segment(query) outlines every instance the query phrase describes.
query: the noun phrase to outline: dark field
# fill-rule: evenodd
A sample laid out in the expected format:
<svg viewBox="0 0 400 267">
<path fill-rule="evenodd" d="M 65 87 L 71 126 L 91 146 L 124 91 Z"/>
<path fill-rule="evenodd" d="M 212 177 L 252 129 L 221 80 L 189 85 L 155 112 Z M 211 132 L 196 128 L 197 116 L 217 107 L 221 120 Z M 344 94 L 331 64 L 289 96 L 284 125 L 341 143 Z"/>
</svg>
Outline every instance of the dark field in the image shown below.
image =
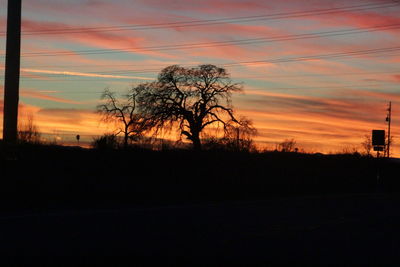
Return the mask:
<svg viewBox="0 0 400 267">
<path fill-rule="evenodd" d="M 254 202 L 238 202 L 141 208 L 80 211 L 69 211 L 45 213 L 22 213 L 10 216 L 4 215 L 0 218 L 1 230 L 1 258 L 3 262 L 30 264 L 35 262 L 39 263 L 64 264 L 92 263 L 99 264 L 127 263 L 134 266 L 153 263 L 162 265 L 183 264 L 193 265 L 200 264 L 263 264 L 267 263 L 314 264 L 390 264 L 397 267 L 400 262 L 400 217 L 398 211 L 400 197 L 394 196 L 357 195 L 359 196 L 338 196 L 301 198 L 297 197 Z"/>
<path fill-rule="evenodd" d="M 398 176 L 400 165 L 393 160 L 379 160 L 351 155 L 314 155 L 275 153 L 249 154 L 244 153 L 172 151 L 157 152 L 140 150 L 114 151 L 98 151 L 75 148 L 25 146 L 3 156 L 2 161 L 0 234 L 1 238 L 1 261 L 8 263 L 105 263 L 109 265 L 126 261 L 131 265 L 155 263 L 166 265 L 177 264 L 263 264 L 267 263 L 316 264 L 385 264 L 398 265 L 400 260 L 400 201 Z M 377 185 L 377 172 L 381 183 Z"/>
</svg>

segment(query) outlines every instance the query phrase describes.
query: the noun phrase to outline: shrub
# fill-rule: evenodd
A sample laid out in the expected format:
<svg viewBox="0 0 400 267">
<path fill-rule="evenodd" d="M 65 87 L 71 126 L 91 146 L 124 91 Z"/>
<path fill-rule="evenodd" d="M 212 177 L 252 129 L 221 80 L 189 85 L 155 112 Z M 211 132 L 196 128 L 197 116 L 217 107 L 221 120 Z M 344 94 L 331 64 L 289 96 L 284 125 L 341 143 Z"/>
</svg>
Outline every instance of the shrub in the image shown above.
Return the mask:
<svg viewBox="0 0 400 267">
<path fill-rule="evenodd" d="M 120 145 L 117 136 L 113 134 L 103 134 L 105 135 L 95 138 L 94 139 L 92 143 L 92 147 L 96 149 L 118 149 Z"/>
</svg>

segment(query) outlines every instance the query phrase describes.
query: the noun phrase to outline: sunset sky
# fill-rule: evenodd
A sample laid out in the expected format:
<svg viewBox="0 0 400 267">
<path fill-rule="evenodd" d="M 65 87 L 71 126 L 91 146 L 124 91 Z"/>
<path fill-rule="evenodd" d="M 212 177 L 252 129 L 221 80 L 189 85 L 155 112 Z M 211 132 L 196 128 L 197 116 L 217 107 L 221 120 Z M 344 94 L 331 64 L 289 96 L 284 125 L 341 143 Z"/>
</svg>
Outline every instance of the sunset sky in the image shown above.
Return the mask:
<svg viewBox="0 0 400 267">
<path fill-rule="evenodd" d="M 23 0 L 23 20 L 20 101 L 20 118 L 32 113 L 41 132 L 68 141 L 79 133 L 84 141 L 91 141 L 93 136 L 109 131 L 94 112 L 102 91 L 107 88 L 124 94 L 132 85 L 154 80 L 161 69 L 169 65 L 195 66 L 201 64 L 214 64 L 226 68 L 235 82 L 243 82 L 244 93 L 233 96 L 233 103 L 238 113 L 252 119 L 259 133 L 256 139 L 260 147 L 274 148 L 275 144 L 294 137 L 299 147 L 311 152 L 335 152 L 359 146 L 365 136 L 373 129 L 386 129 L 385 119 L 388 102 L 392 101 L 393 113 L 394 156 L 400 156 L 400 1 L 346 0 L 154 0 L 112 0 Z M 7 0 L 0 0 L 1 46 L 1 84 L 3 85 Z M 3 96 L 3 86 L 1 86 L 1 105 Z"/>
</svg>

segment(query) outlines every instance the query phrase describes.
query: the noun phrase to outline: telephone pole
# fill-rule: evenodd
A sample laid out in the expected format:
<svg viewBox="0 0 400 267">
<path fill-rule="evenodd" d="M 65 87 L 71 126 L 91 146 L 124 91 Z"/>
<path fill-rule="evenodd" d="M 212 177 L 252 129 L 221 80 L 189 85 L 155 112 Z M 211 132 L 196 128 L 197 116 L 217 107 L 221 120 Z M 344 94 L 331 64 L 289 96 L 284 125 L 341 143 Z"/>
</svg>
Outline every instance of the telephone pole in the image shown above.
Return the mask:
<svg viewBox="0 0 400 267">
<path fill-rule="evenodd" d="M 21 30 L 21 0 L 8 0 L 7 27 L 6 55 L 5 68 L 4 96 L 3 119 L 3 139 L 6 144 L 15 144 L 17 140 L 17 129 L 18 113 L 19 91 L 20 65 Z"/>
<path fill-rule="evenodd" d="M 388 112 L 386 119 L 386 120 L 388 124 L 388 129 L 387 144 L 386 157 L 390 158 L 390 154 L 391 136 L 391 110 L 392 112 L 391 102 L 389 102 L 389 105 L 387 110 Z"/>
</svg>

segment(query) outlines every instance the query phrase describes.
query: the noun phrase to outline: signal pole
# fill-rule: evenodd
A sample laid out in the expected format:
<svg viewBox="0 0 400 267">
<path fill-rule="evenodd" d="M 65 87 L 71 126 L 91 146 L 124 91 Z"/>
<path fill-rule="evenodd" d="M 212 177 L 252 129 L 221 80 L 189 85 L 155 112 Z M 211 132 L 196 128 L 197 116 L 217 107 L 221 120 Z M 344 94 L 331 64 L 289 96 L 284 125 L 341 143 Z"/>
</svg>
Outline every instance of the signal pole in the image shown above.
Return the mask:
<svg viewBox="0 0 400 267">
<path fill-rule="evenodd" d="M 388 129 L 387 144 L 387 148 L 386 155 L 389 159 L 390 155 L 390 150 L 391 138 L 390 140 L 391 134 L 391 110 L 392 112 L 391 102 L 389 102 L 389 105 L 387 110 L 388 112 L 386 119 L 386 120 L 388 124 Z"/>
<path fill-rule="evenodd" d="M 17 140 L 17 129 L 18 113 L 19 91 L 20 65 L 21 30 L 21 0 L 8 0 L 7 27 L 6 55 L 5 68 L 4 96 L 3 119 L 3 139 L 6 144 L 15 144 Z"/>
</svg>

